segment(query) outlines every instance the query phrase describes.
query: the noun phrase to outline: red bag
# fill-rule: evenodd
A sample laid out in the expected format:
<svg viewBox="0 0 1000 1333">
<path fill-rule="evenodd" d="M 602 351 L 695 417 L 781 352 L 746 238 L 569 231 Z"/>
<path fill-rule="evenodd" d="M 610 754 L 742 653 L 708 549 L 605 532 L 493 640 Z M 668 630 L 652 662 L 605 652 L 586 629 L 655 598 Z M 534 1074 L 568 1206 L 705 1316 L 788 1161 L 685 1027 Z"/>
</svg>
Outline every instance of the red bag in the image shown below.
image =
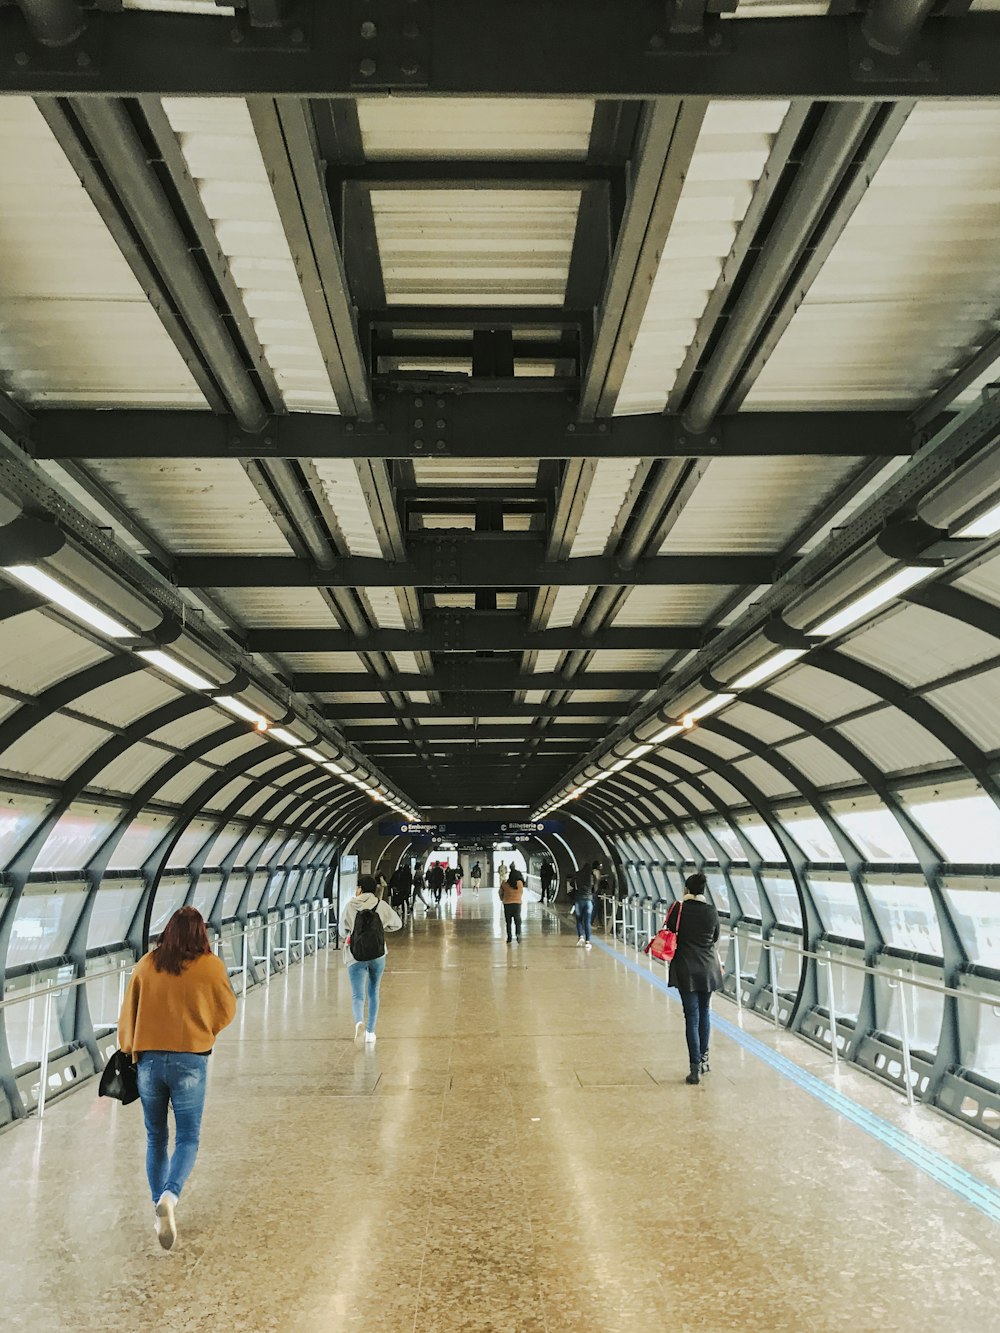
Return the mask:
<svg viewBox="0 0 1000 1333">
<path fill-rule="evenodd" d="M 675 927 L 672 931 L 668 926 L 670 911 L 669 909 L 663 926 L 645 945 L 643 952 L 662 962 L 670 962 L 674 958 L 677 947 L 677 937 L 676 930 L 679 926 L 682 904 L 678 902 Z"/>
</svg>

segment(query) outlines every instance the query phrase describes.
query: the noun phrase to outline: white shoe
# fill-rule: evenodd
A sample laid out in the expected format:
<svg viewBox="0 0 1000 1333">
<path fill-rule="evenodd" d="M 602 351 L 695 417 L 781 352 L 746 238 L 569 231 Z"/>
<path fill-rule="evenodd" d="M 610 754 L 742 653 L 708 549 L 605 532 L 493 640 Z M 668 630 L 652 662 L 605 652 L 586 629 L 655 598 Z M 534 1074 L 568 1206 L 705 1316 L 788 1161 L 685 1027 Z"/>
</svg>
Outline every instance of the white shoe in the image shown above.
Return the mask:
<svg viewBox="0 0 1000 1333">
<path fill-rule="evenodd" d="M 355 1044 L 358 1042 L 364 1030 L 364 1020 L 356 1022 L 355 1027 L 354 1040 Z"/>
<path fill-rule="evenodd" d="M 376 1034 L 371 1032 L 365 1032 L 365 1045 L 366 1049 L 374 1048 L 376 1041 Z"/>
<path fill-rule="evenodd" d="M 170 1250 L 176 1241 L 177 1237 L 177 1230 L 174 1210 L 177 1199 L 171 1192 L 164 1191 L 156 1205 L 157 1233 L 160 1245 L 166 1250 Z"/>
<path fill-rule="evenodd" d="M 586 950 L 590 950 L 592 949 L 592 945 L 590 941 L 586 941 L 585 944 L 585 948 Z"/>
<path fill-rule="evenodd" d="M 585 941 L 582 936 L 578 938 L 576 947 L 584 947 Z"/>
</svg>

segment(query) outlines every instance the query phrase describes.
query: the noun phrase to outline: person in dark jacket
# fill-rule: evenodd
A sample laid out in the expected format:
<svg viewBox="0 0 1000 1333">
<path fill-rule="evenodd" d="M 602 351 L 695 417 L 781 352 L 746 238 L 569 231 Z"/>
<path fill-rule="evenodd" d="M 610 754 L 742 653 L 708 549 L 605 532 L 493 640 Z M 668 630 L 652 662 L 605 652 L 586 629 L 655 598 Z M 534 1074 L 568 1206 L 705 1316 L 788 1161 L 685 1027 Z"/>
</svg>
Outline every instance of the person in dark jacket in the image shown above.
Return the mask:
<svg viewBox="0 0 1000 1333">
<path fill-rule="evenodd" d="M 591 950 L 591 926 L 594 903 L 594 882 L 593 869 L 590 863 L 585 863 L 575 874 L 575 888 L 573 894 L 573 907 L 578 935 L 577 946 Z"/>
<path fill-rule="evenodd" d="M 677 935 L 677 949 L 669 967 L 668 984 L 679 991 L 683 1007 L 690 1068 L 686 1083 L 699 1084 L 701 1075 L 709 1072 L 710 1005 L 712 993 L 722 988 L 723 977 L 715 946 L 720 934 L 718 912 L 705 898 L 707 884 L 704 874 L 691 875 L 685 882 L 685 898 L 668 912 L 668 923 Z"/>
<path fill-rule="evenodd" d="M 556 868 L 550 859 L 546 858 L 542 863 L 540 870 L 541 890 L 541 900 L 543 904 L 548 902 L 553 895 L 553 887 L 556 877 Z"/>
<path fill-rule="evenodd" d="M 439 862 L 434 862 L 428 872 L 426 881 L 428 887 L 434 895 L 434 899 L 436 904 L 440 903 L 442 891 L 445 883 L 445 875 L 443 865 Z"/>
</svg>

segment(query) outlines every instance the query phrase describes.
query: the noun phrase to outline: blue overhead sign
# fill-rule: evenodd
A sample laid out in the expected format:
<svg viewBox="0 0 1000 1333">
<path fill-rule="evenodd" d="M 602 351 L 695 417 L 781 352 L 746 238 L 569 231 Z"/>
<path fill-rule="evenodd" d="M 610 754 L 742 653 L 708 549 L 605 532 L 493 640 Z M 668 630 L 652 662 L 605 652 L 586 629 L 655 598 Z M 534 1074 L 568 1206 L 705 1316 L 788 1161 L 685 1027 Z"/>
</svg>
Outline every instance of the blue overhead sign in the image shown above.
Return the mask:
<svg viewBox="0 0 1000 1333">
<path fill-rule="evenodd" d="M 561 832 L 562 820 L 512 821 L 447 821 L 437 822 L 383 821 L 379 823 L 378 830 L 381 836 L 388 837 L 401 835 L 416 838 L 440 839 L 482 837 L 511 841 L 527 839 L 541 834 Z"/>
</svg>

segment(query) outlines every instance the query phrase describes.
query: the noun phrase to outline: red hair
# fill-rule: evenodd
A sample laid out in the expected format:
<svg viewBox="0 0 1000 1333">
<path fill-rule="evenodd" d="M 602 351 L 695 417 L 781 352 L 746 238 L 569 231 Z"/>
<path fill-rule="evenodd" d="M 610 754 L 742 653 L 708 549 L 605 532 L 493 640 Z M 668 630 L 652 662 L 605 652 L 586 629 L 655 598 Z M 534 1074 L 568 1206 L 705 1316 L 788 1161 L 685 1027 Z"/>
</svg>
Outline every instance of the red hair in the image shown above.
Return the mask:
<svg viewBox="0 0 1000 1333">
<path fill-rule="evenodd" d="M 200 956 L 211 952 L 206 923 L 200 911 L 192 906 L 186 906 L 177 910 L 169 920 L 153 953 L 153 962 L 157 971 L 180 975 L 187 963 Z"/>
</svg>

